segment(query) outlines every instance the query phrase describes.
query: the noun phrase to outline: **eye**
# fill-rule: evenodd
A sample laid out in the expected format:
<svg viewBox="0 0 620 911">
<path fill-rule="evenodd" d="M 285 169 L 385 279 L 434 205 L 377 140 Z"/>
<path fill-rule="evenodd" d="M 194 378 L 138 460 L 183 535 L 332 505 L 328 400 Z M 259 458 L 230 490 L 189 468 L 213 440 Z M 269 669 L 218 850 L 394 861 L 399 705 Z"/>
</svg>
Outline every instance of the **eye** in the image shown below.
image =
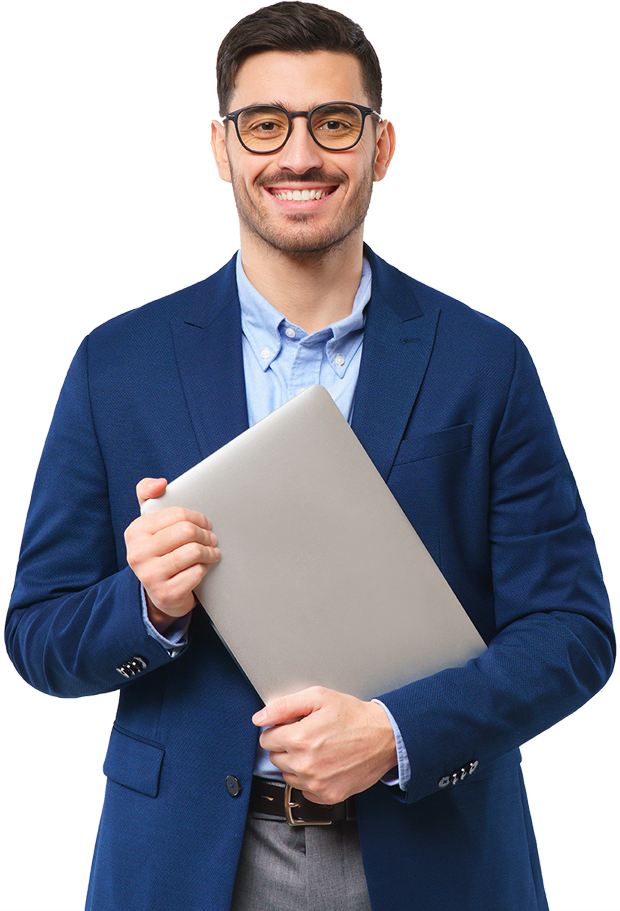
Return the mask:
<svg viewBox="0 0 620 911">
<path fill-rule="evenodd" d="M 238 127 L 244 138 L 259 140 L 273 139 L 286 133 L 288 126 L 288 120 L 285 114 L 277 109 L 267 107 L 265 108 L 249 108 L 241 113 L 238 120 Z"/>
<path fill-rule="evenodd" d="M 320 141 L 328 143 L 330 148 L 338 148 L 354 143 L 360 135 L 363 120 L 358 109 L 351 105 L 343 104 L 326 104 L 314 110 L 312 118 L 312 130 L 320 137 Z"/>
<path fill-rule="evenodd" d="M 331 119 L 318 123 L 315 128 L 325 132 L 346 132 L 351 130 L 351 125 L 343 120 L 335 120 Z"/>
<path fill-rule="evenodd" d="M 255 132 L 271 133 L 283 128 L 282 126 L 272 121 L 264 121 L 262 122 L 258 122 L 249 128 Z"/>
</svg>

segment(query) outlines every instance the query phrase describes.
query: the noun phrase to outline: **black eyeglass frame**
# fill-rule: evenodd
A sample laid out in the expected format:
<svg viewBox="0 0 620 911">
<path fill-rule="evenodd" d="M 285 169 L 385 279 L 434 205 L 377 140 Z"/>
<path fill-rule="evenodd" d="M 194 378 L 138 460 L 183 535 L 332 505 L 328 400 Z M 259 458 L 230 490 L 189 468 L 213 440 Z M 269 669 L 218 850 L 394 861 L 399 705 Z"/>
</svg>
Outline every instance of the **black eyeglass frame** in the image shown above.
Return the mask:
<svg viewBox="0 0 620 911">
<path fill-rule="evenodd" d="M 348 151 L 356 146 L 361 139 L 364 131 L 366 118 L 371 115 L 375 116 L 381 121 L 381 115 L 371 108 L 351 102 L 336 101 L 321 104 L 308 111 L 288 111 L 279 105 L 271 104 L 257 104 L 249 105 L 225 115 L 223 119 L 234 123 L 238 138 L 243 148 L 253 154 L 274 154 L 282 149 L 290 137 L 293 127 L 293 117 L 306 116 L 308 132 L 319 147 L 331 152 L 341 152 Z M 318 110 L 324 107 L 330 107 L 340 105 L 345 105 L 356 108 L 362 116 L 362 122 L 359 135 L 353 144 L 348 146 L 336 149 L 326 146 L 319 141 L 312 130 L 311 121 L 312 115 Z M 280 111 L 285 114 L 288 120 L 288 130 L 285 138 L 281 144 L 274 149 L 264 150 L 251 149 L 242 141 L 238 123 L 238 116 L 248 110 L 256 109 L 265 108 Z"/>
</svg>

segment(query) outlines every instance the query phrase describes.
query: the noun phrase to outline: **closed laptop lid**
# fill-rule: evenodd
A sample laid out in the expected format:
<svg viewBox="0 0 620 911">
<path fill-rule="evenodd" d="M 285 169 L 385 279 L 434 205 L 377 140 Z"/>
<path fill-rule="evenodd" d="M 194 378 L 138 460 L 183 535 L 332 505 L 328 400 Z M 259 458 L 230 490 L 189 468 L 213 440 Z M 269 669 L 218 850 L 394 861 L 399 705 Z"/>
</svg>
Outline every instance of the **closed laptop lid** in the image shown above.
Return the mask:
<svg viewBox="0 0 620 911">
<path fill-rule="evenodd" d="M 212 521 L 222 554 L 195 591 L 220 637 L 265 702 L 316 684 L 369 699 L 448 667 L 461 666 L 484 651 L 486 645 L 355 435 L 324 387 L 312 386 L 168 485 L 163 497 L 145 502 L 143 512 L 178 505 L 202 512 Z"/>
</svg>

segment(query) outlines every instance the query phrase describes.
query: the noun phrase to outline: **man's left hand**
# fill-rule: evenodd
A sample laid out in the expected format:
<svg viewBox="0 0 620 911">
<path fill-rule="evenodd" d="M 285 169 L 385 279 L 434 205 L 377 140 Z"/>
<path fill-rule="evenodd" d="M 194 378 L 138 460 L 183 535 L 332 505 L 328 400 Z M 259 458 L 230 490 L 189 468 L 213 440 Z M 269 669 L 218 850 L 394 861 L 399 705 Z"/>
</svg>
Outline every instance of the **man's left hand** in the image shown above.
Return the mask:
<svg viewBox="0 0 620 911">
<path fill-rule="evenodd" d="M 354 697 L 320 687 L 314 687 L 277 699 L 252 717 L 255 725 L 270 728 L 263 732 L 260 739 L 261 746 L 270 752 L 270 759 L 282 772 L 286 783 L 302 791 L 307 799 L 320 804 L 335 804 L 373 785 L 397 764 L 395 740 L 389 718 L 380 704 L 362 701 Z"/>
</svg>

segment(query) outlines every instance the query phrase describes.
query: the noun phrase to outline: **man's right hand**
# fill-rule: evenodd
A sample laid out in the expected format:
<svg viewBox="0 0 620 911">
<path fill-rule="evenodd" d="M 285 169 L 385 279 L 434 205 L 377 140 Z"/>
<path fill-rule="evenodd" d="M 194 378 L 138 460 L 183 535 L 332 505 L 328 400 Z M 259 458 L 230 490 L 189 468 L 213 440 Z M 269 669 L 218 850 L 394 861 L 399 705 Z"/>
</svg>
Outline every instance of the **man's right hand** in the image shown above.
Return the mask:
<svg viewBox="0 0 620 911">
<path fill-rule="evenodd" d="M 163 634 L 174 621 L 190 612 L 197 603 L 193 591 L 213 563 L 217 562 L 221 556 L 216 535 L 211 530 L 212 524 L 203 514 L 176 507 L 171 507 L 140 516 L 126 529 L 125 536 L 128 563 L 144 587 L 149 618 L 154 627 Z M 136 490 L 140 506 L 148 499 L 160 497 L 166 489 L 167 480 L 146 478 L 138 483 Z"/>
</svg>

